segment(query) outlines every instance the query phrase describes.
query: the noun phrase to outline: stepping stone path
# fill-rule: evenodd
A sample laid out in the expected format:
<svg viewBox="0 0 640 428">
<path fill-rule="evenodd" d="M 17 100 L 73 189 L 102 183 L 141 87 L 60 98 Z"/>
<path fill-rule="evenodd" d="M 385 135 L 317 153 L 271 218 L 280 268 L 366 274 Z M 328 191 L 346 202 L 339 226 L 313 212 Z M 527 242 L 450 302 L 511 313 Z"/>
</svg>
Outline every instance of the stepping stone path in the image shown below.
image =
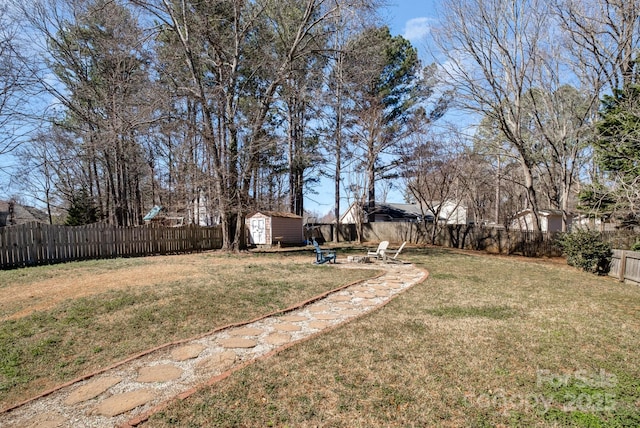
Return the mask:
<svg viewBox="0 0 640 428">
<path fill-rule="evenodd" d="M 49 428 L 72 427 L 131 427 L 142 423 L 152 414 L 160 410 L 178 396 L 184 397 L 246 365 L 285 346 L 309 338 L 323 330 L 340 325 L 367 313 L 384 304 L 403 291 L 424 280 L 428 273 L 409 264 L 376 265 L 384 272 L 381 276 L 342 288 L 323 297 L 302 304 L 284 313 L 278 313 L 246 324 L 216 330 L 204 336 L 177 344 L 169 344 L 149 351 L 141 356 L 121 362 L 104 371 L 60 387 L 12 408 L 0 412 L 0 427 L 28 427 Z M 363 268 L 362 265 L 339 264 L 334 268 Z"/>
</svg>

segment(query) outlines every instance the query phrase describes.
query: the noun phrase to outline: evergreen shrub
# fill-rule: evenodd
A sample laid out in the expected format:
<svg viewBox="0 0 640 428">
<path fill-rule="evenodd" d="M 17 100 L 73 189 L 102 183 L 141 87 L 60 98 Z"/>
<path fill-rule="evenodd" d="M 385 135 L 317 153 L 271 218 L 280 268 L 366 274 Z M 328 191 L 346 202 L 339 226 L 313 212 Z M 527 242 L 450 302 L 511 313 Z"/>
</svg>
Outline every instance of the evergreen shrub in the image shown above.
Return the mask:
<svg viewBox="0 0 640 428">
<path fill-rule="evenodd" d="M 567 258 L 567 263 L 572 266 L 580 268 L 585 271 L 602 275 L 608 273 L 612 257 L 611 245 L 603 241 L 599 233 L 591 231 L 574 231 L 574 232 L 563 234 L 559 240 L 563 253 Z"/>
</svg>

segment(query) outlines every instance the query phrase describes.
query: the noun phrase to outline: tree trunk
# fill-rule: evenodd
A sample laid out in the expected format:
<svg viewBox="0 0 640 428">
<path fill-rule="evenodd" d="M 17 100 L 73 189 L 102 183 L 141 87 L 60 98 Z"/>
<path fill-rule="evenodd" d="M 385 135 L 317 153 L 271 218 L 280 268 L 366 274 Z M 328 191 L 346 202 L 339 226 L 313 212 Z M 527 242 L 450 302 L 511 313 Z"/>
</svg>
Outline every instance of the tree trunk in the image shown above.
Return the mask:
<svg viewBox="0 0 640 428">
<path fill-rule="evenodd" d="M 539 208 L 538 204 L 537 195 L 534 185 L 534 181 L 531 168 L 525 160 L 521 159 L 522 172 L 524 177 L 524 182 L 526 191 L 527 201 L 532 211 L 533 216 L 532 216 L 534 224 L 533 225 L 533 230 L 539 232 L 541 231 L 541 227 L 539 219 Z"/>
</svg>

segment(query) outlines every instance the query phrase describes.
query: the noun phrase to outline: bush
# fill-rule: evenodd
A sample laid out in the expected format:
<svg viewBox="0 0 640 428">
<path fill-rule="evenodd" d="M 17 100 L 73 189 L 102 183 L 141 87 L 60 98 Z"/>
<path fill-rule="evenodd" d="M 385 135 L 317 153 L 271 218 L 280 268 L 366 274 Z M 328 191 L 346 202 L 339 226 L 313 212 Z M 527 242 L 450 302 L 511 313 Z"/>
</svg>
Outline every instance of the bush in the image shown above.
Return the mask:
<svg viewBox="0 0 640 428">
<path fill-rule="evenodd" d="M 636 241 L 631 247 L 631 251 L 640 251 L 640 241 Z"/>
<path fill-rule="evenodd" d="M 590 231 L 576 231 L 578 232 L 566 233 L 560 238 L 559 243 L 563 249 L 563 253 L 567 258 L 567 263 L 572 266 L 580 268 L 585 271 L 600 274 L 606 274 L 609 270 L 610 264 L 612 257 L 612 253 L 610 244 L 603 242 L 599 233 Z"/>
</svg>

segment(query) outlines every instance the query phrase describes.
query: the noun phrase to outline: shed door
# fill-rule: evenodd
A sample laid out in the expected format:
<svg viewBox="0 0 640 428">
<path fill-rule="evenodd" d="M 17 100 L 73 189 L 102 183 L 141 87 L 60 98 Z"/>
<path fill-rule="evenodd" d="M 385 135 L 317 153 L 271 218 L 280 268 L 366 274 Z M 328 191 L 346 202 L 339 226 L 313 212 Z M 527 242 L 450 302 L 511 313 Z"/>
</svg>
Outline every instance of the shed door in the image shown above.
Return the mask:
<svg viewBox="0 0 640 428">
<path fill-rule="evenodd" d="M 266 244 L 266 235 L 265 218 L 252 218 L 250 225 L 250 230 L 251 242 L 256 245 Z"/>
</svg>

